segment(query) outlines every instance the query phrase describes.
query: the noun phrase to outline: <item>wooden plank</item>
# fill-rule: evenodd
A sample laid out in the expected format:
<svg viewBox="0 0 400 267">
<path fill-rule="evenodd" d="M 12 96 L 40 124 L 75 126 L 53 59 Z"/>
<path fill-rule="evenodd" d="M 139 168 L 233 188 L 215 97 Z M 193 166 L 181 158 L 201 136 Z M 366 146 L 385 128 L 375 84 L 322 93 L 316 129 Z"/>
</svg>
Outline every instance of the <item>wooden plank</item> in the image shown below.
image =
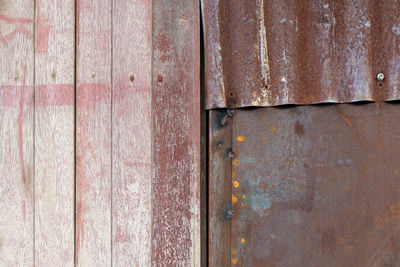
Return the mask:
<svg viewBox="0 0 400 267">
<path fill-rule="evenodd" d="M 153 237 L 152 264 L 156 266 L 200 266 L 200 76 L 200 47 L 199 2 L 192 0 L 185 1 L 173 0 L 155 0 L 153 4 L 153 88 L 152 96 L 153 126 Z"/>
<path fill-rule="evenodd" d="M 34 125 L 33 90 L 34 78 L 34 49 L 33 45 L 34 21 L 34 0 L 1 0 L 0 5 L 0 132 L 0 172 L 1 176 L 0 183 L 0 266 L 30 266 L 34 260 L 34 246 L 33 208 L 34 154 L 33 155 Z"/>
<path fill-rule="evenodd" d="M 77 164 L 77 203 L 76 226 L 76 262 L 78 266 L 111 266 L 111 260 L 111 11 L 112 5 L 111 0 L 96 1 L 92 0 L 79 0 L 77 4 L 77 116 L 76 156 Z"/>
<path fill-rule="evenodd" d="M 231 246 L 230 241 L 232 213 L 229 212 L 233 210 L 233 204 L 237 203 L 240 197 L 232 195 L 232 160 L 233 156 L 232 145 L 232 115 L 225 110 L 211 110 L 210 113 L 209 123 L 210 127 L 209 132 L 209 220 L 209 266 L 231 266 Z"/>
<path fill-rule="evenodd" d="M 151 173 L 151 41 L 151 0 L 137 0 L 135 1 L 114 1 L 113 10 L 113 142 L 113 237 L 112 257 L 114 266 L 151 266 L 151 190 L 152 186 Z"/>
<path fill-rule="evenodd" d="M 35 185 L 35 266 L 74 266 L 74 88 L 75 4 L 75 0 L 36 0 L 35 47 Z"/>
</svg>

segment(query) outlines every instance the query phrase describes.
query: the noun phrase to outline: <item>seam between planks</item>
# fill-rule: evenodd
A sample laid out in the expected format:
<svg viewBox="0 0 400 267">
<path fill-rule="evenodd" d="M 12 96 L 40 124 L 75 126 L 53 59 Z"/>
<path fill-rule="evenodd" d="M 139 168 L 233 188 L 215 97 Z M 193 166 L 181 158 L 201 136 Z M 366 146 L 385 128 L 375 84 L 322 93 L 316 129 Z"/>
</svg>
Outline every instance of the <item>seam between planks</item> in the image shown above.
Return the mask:
<svg viewBox="0 0 400 267">
<path fill-rule="evenodd" d="M 151 136 L 151 150 L 150 154 L 151 176 L 151 208 L 150 217 L 151 215 L 150 221 L 151 225 L 150 240 L 150 263 L 153 267 L 153 254 L 154 244 L 153 240 L 154 234 L 154 173 L 153 169 L 154 165 L 154 133 L 153 135 L 154 129 L 154 123 L 153 100 L 153 90 L 154 70 L 153 66 L 154 56 L 153 42 L 154 34 L 154 23 L 153 19 L 154 9 L 154 0 L 151 0 L 151 9 L 150 13 L 151 17 L 150 22 L 151 20 L 151 33 L 150 44 L 151 50 L 150 61 L 151 67 L 150 65 L 151 70 L 150 83 L 150 98 L 151 116 L 150 120 L 151 120 L 150 132 Z"/>
<path fill-rule="evenodd" d="M 34 0 L 34 12 L 33 16 L 34 20 L 33 25 L 33 165 L 34 171 L 32 172 L 33 180 L 33 194 L 32 198 L 33 204 L 33 242 L 33 266 L 36 266 L 36 185 L 36 177 L 35 179 L 36 173 L 36 135 L 36 96 L 35 98 L 36 92 L 36 53 L 35 49 L 36 45 L 36 14 L 37 0 Z"/>
<path fill-rule="evenodd" d="M 77 207 L 76 203 L 77 189 L 76 191 L 77 182 L 76 184 L 77 178 L 77 42 L 78 26 L 79 28 L 78 21 L 78 14 L 77 10 L 78 6 L 78 1 L 80 0 L 75 0 L 75 8 L 74 6 L 75 14 L 75 20 L 74 43 L 74 112 L 74 150 L 74 194 L 73 192 L 74 198 L 74 204 L 73 215 L 74 227 L 73 231 L 74 235 L 74 251 L 73 255 L 74 259 L 74 267 L 77 263 L 76 260 L 77 254 L 76 247 L 76 226 L 77 222 L 76 213 L 77 212 L 76 207 Z"/>
<path fill-rule="evenodd" d="M 111 179 L 110 184 L 110 220 L 110 253 L 111 267 L 113 266 L 113 107 L 114 109 L 113 100 L 114 85 L 113 74 L 113 64 L 114 60 L 113 49 L 114 38 L 113 29 L 113 13 L 114 1 L 110 1 L 111 3 L 110 12 L 111 16 L 110 20 L 111 26 L 110 30 L 111 32 L 111 41 L 110 39 L 111 45 L 110 50 L 111 56 L 110 60 L 111 64 L 110 75 L 111 88 L 110 93 L 110 102 L 111 114 L 110 118 L 111 124 L 110 136 L 111 140 L 110 141 L 111 145 L 110 158 L 111 162 L 110 163 L 111 167 L 110 178 Z"/>
</svg>

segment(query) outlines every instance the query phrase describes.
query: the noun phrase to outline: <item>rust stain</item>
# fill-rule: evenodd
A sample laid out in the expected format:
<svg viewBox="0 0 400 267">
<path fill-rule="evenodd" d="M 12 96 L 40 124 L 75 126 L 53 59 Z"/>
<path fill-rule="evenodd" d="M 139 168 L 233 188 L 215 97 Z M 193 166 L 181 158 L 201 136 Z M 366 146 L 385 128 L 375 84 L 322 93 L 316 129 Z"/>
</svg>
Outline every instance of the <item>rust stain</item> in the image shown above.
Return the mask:
<svg viewBox="0 0 400 267">
<path fill-rule="evenodd" d="M 295 133 L 298 135 L 304 135 L 305 133 L 303 125 L 298 121 L 296 121 L 295 126 Z"/>
<path fill-rule="evenodd" d="M 244 142 L 246 138 L 245 136 L 239 136 L 235 139 L 240 142 Z"/>
<path fill-rule="evenodd" d="M 390 204 L 389 209 L 391 213 L 400 214 L 400 205 L 391 205 Z"/>
<path fill-rule="evenodd" d="M 236 196 L 232 195 L 232 203 L 235 204 L 238 202 L 238 198 Z"/>
<path fill-rule="evenodd" d="M 238 108 L 250 106 L 263 107 L 293 104 L 344 103 L 362 101 L 390 101 L 399 99 L 400 74 L 396 67 L 400 64 L 398 45 L 400 33 L 398 16 L 400 8 L 400 1 L 383 1 L 378 5 L 373 1 L 297 1 L 295 5 L 291 0 L 265 0 L 232 2 L 226 1 L 203 0 L 204 19 L 206 71 L 206 109 L 231 107 Z M 384 72 L 385 80 L 378 82 L 376 78 L 377 72 Z M 370 55 L 381 55 L 376 57 Z"/>
<path fill-rule="evenodd" d="M 240 161 L 236 159 L 235 160 L 234 159 L 232 163 L 234 167 L 235 165 L 236 167 L 240 165 Z"/>
<path fill-rule="evenodd" d="M 339 113 L 342 118 L 346 123 L 347 125 L 351 127 L 352 125 L 352 123 L 348 117 L 346 116 L 341 112 Z"/>
</svg>

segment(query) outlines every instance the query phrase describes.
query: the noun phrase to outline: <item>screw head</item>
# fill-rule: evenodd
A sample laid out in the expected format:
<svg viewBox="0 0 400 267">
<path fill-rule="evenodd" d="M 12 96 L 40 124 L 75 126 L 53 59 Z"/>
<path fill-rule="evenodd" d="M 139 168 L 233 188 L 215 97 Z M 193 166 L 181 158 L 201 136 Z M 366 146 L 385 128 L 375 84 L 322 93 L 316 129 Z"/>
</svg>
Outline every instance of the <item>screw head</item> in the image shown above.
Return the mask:
<svg viewBox="0 0 400 267">
<path fill-rule="evenodd" d="M 227 109 L 227 113 L 229 116 L 233 116 L 234 112 L 235 112 L 234 109 L 229 109 L 228 111 Z"/>
<path fill-rule="evenodd" d="M 379 81 L 383 81 L 385 77 L 383 73 L 378 73 L 376 77 L 377 80 Z"/>
<path fill-rule="evenodd" d="M 227 219 L 232 219 L 232 218 L 234 215 L 234 210 L 233 209 L 229 209 L 227 212 L 227 216 L 226 214 Z"/>
</svg>

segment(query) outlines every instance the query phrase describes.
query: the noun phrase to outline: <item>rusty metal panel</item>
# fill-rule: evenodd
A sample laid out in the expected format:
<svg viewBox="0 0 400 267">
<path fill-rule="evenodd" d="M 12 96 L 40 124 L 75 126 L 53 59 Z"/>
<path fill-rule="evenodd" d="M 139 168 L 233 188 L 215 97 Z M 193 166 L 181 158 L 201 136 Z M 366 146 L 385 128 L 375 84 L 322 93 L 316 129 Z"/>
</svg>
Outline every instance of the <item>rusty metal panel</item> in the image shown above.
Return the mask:
<svg viewBox="0 0 400 267">
<path fill-rule="evenodd" d="M 400 2 L 396 0 L 379 1 L 375 0 L 320 0 L 316 1 L 294 0 L 261 0 L 247 1 L 203 0 L 203 7 L 206 49 L 206 108 L 257 106 L 273 106 L 285 104 L 308 104 L 326 102 L 338 103 L 360 101 L 399 100 L 400 70 Z M 383 82 L 376 79 L 378 73 L 384 73 Z"/>
<path fill-rule="evenodd" d="M 400 164 L 400 105 L 387 103 L 372 103 L 368 104 L 351 104 L 239 110 L 234 113 L 232 132 L 234 157 L 232 163 L 232 202 L 234 213 L 231 224 L 231 259 L 233 266 L 315 266 L 397 266 L 400 259 Z"/>
<path fill-rule="evenodd" d="M 209 136 L 209 155 L 208 159 L 209 167 L 209 233 L 209 241 L 208 266 L 229 266 L 231 259 L 231 249 L 230 242 L 232 210 L 231 199 L 232 194 L 231 181 L 233 152 L 232 151 L 232 114 L 226 110 L 212 110 L 209 114 L 209 126 L 211 124 Z"/>
</svg>

